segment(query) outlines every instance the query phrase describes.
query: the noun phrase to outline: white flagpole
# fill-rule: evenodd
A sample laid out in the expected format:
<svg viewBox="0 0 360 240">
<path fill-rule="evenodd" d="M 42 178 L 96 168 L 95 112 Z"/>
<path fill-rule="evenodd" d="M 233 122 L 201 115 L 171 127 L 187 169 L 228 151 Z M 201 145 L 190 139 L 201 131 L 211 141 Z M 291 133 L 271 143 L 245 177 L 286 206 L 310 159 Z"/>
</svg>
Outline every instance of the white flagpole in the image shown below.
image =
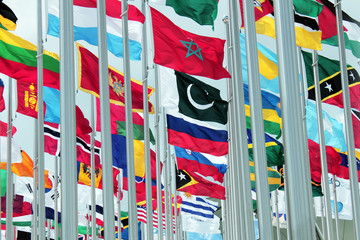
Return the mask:
<svg viewBox="0 0 360 240">
<path fill-rule="evenodd" d="M 163 238 L 163 234 L 162 213 L 162 204 L 161 173 L 161 165 L 160 144 L 160 107 L 159 76 L 159 72 L 158 65 L 156 64 L 154 65 L 155 79 L 155 92 L 156 96 L 155 115 L 155 119 L 156 141 L 156 176 L 157 198 L 157 202 L 158 224 L 158 238 L 162 240 Z"/>
<path fill-rule="evenodd" d="M 122 239 L 121 236 L 121 225 L 122 227 L 121 218 L 121 193 L 122 187 L 123 173 L 121 168 L 120 171 L 118 175 L 118 195 L 117 199 L 118 203 L 118 219 L 117 223 L 118 227 L 118 239 Z"/>
<path fill-rule="evenodd" d="M 58 226 L 59 221 L 58 216 L 58 195 L 59 197 L 58 188 L 59 177 L 58 172 L 58 156 L 55 156 L 55 166 L 54 170 L 55 174 L 54 193 L 55 191 L 54 210 L 54 220 L 55 224 L 54 228 L 55 234 L 55 239 L 58 239 L 59 235 Z"/>
<path fill-rule="evenodd" d="M 164 197 L 165 217 L 165 237 L 170 240 L 170 222 L 169 203 L 169 170 L 168 172 L 169 166 L 169 158 L 168 145 L 166 135 L 166 123 L 165 125 L 166 119 L 165 109 L 166 108 L 162 107 L 162 117 L 164 125 L 162 129 L 163 140 L 163 151 L 164 175 L 165 179 L 164 190 Z"/>
<path fill-rule="evenodd" d="M 234 202 L 237 206 L 236 208 L 232 209 L 235 216 L 234 226 L 244 223 L 245 239 L 254 239 L 255 230 L 254 229 L 253 210 L 251 192 L 251 188 L 249 164 L 249 159 L 247 141 L 246 124 L 245 105 L 241 64 L 240 32 L 239 19 L 239 12 L 240 8 L 238 0 L 229 0 L 230 16 L 230 25 L 232 45 L 232 58 L 234 69 L 233 67 L 232 77 L 234 93 L 233 97 L 234 99 L 234 112 L 234 119 L 235 143 L 237 147 L 235 151 L 233 166 L 234 170 L 233 182 L 234 190 Z M 239 236 L 244 233 L 238 233 L 234 236 Z M 243 209 L 243 215 L 241 210 L 241 209 Z M 236 226 L 235 229 L 239 229 Z"/>
<path fill-rule="evenodd" d="M 334 5 L 336 10 L 337 26 L 339 49 L 339 53 L 341 74 L 341 78 L 343 97 L 346 139 L 348 156 L 349 170 L 349 175 L 351 194 L 352 205 L 353 215 L 353 219 L 354 233 L 355 239 L 360 239 L 360 202 L 359 189 L 357 168 L 355 150 L 354 137 L 352 121 L 351 107 L 349 89 L 348 75 L 346 59 L 345 46 L 343 23 L 341 4 L 341 0 L 336 0 Z"/>
<path fill-rule="evenodd" d="M 333 192 L 334 208 L 335 221 L 336 231 L 336 239 L 339 240 L 340 240 L 339 225 L 339 221 L 337 199 L 336 181 L 336 175 L 334 175 L 332 176 L 333 188 Z"/>
<path fill-rule="evenodd" d="M 317 115 L 317 120 L 319 139 L 320 153 L 321 163 L 322 173 L 321 171 L 322 177 L 322 183 L 324 195 L 325 210 L 326 232 L 324 228 L 323 230 L 325 238 L 331 240 L 333 239 L 333 232 L 332 215 L 331 208 L 330 191 L 328 177 L 328 169 L 327 162 L 325 141 L 324 130 L 323 118 L 321 97 L 319 76 L 318 67 L 318 55 L 316 50 L 313 50 L 312 54 L 313 62 L 313 68 L 314 80 L 315 92 Z"/>
<path fill-rule="evenodd" d="M 62 239 L 76 239 L 78 236 L 77 185 L 76 136 L 75 98 L 74 51 L 73 14 L 73 1 L 60 1 L 60 105 L 61 155 L 61 170 L 62 188 L 61 192 L 62 196 L 61 200 L 62 222 Z M 40 175 L 44 174 L 42 171 Z"/>
<path fill-rule="evenodd" d="M 7 239 L 14 239 L 13 222 L 13 179 L 11 167 L 12 165 L 12 130 L 12 78 L 9 77 L 8 92 L 8 118 L 7 141 L 7 174 L 6 197 L 6 233 Z"/>
<path fill-rule="evenodd" d="M 143 88 L 143 104 L 144 126 L 144 144 L 145 166 L 145 173 L 146 195 L 146 220 L 147 224 L 146 231 L 146 240 L 153 240 L 153 224 L 152 189 L 152 182 L 150 150 L 150 132 L 149 121 L 148 84 L 148 68 L 147 37 L 148 39 L 147 30 L 147 9 L 146 4 L 149 2 L 146 0 L 141 0 L 141 9 L 145 17 L 145 21 L 143 25 L 143 39 L 142 47 L 143 45 L 142 54 L 142 66 Z"/>
<path fill-rule="evenodd" d="M 255 18 L 253 2 L 247 1 L 243 1 L 243 7 L 244 17 L 247 64 L 247 70 L 249 82 L 249 95 L 251 118 L 251 128 L 253 143 L 253 153 L 256 184 L 257 207 L 259 223 L 259 233 L 261 239 L 272 239 L 273 235 L 271 218 L 269 186 L 267 166 L 267 158 L 265 145 L 262 99 L 260 83 L 260 78 L 258 57 L 257 50 L 257 41 L 255 29 Z"/>
<path fill-rule="evenodd" d="M 91 168 L 91 216 L 91 233 L 92 239 L 96 239 L 96 211 L 95 186 L 96 173 L 95 172 L 95 154 L 94 150 L 95 144 L 95 131 L 96 133 L 95 126 L 95 109 L 94 105 L 95 97 L 96 96 L 90 95 L 91 107 L 91 117 L 90 122 L 92 130 L 90 137 L 91 137 L 91 160 L 90 164 Z"/>
<path fill-rule="evenodd" d="M 38 194 L 38 166 L 38 124 L 36 120 L 35 123 L 35 127 L 34 125 L 35 130 L 34 143 L 34 156 L 33 177 L 33 200 L 32 205 L 34 206 L 33 209 L 33 213 L 31 231 L 32 229 L 31 234 L 32 240 L 37 240 L 38 233 L 37 229 L 38 221 L 38 198 L 37 200 Z M 1 204 L 1 197 L 0 199 L 0 206 Z M 1 233 L 0 235 L 0 240 L 1 240 Z"/>
<path fill-rule="evenodd" d="M 108 77 L 108 65 L 107 42 L 106 19 L 106 10 L 105 1 L 97 0 L 97 10 L 98 32 L 98 41 L 99 45 L 98 49 L 99 55 L 99 74 L 100 90 L 101 128 L 102 132 L 101 137 L 101 153 L 103 172 L 103 185 L 104 225 L 104 235 L 106 239 L 115 239 L 114 207 L 113 196 L 113 174 L 112 153 L 112 149 L 110 117 L 110 103 Z"/>
<path fill-rule="evenodd" d="M 287 197 L 288 217 L 288 225 L 290 232 L 289 238 L 294 239 L 314 239 L 315 235 L 314 220 L 312 217 L 312 206 L 309 194 L 310 183 L 310 179 L 307 179 L 305 150 L 304 141 L 304 133 L 303 124 L 301 120 L 301 111 L 298 66 L 296 55 L 296 46 L 294 20 L 293 3 L 290 1 L 284 1 L 274 0 L 275 14 L 276 40 L 278 54 L 280 87 L 280 95 L 282 110 L 283 131 L 285 155 L 286 176 L 285 183 Z"/>
<path fill-rule="evenodd" d="M 38 0 L 37 3 L 37 92 L 38 98 L 37 96 L 38 117 L 37 121 L 38 127 L 38 155 L 39 179 L 39 234 L 39 238 L 42 239 L 45 237 L 45 181 L 44 172 L 45 168 L 44 157 L 44 117 L 43 94 L 43 46 L 42 23 L 42 0 Z"/>
<path fill-rule="evenodd" d="M 126 148 L 127 164 L 128 186 L 128 195 L 129 199 L 128 203 L 129 205 L 128 209 L 129 213 L 129 239 L 137 239 L 138 235 L 138 223 L 137 212 L 136 197 L 135 174 L 134 152 L 133 133 L 132 103 L 131 83 L 130 74 L 129 42 L 128 27 L 128 4 L 127 0 L 122 0 L 122 16 L 123 38 L 123 55 L 124 59 L 123 63 L 124 71 L 125 96 L 126 134 Z"/>
</svg>

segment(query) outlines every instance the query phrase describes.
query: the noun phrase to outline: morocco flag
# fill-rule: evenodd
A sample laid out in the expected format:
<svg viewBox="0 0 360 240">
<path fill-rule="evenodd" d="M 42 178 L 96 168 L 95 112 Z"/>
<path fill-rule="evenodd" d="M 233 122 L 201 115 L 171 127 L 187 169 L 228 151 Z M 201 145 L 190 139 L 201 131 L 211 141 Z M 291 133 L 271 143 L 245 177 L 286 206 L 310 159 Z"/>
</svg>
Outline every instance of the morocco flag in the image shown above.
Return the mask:
<svg viewBox="0 0 360 240">
<path fill-rule="evenodd" d="M 225 40 L 197 35 L 183 30 L 174 24 L 167 18 L 157 10 L 151 8 L 155 53 L 154 62 L 160 65 L 168 67 L 178 71 L 193 75 L 203 76 L 214 79 L 228 78 L 231 77 L 227 70 L 222 66 L 224 55 L 224 48 Z"/>
</svg>

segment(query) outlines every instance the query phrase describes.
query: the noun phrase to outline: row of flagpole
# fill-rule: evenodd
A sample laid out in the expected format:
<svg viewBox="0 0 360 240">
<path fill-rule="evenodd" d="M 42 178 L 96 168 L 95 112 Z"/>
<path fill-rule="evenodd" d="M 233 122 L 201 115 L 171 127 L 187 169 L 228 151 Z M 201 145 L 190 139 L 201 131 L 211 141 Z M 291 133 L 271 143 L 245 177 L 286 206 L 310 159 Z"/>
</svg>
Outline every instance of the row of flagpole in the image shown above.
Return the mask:
<svg viewBox="0 0 360 240">
<path fill-rule="evenodd" d="M 304 126 L 301 121 L 302 117 L 299 108 L 299 86 L 296 55 L 295 36 L 293 25 L 292 3 L 282 3 L 278 0 L 274 2 L 275 9 L 277 44 L 279 61 L 280 91 L 283 116 L 286 177 L 285 191 L 288 199 L 287 203 L 289 235 L 290 239 L 315 239 L 313 210 L 309 179 L 305 177 L 309 175 L 304 138 Z M 75 154 L 75 106 L 73 46 L 73 32 L 66 29 L 72 29 L 72 3 L 65 1 L 60 4 L 60 33 L 61 119 L 61 150 L 62 154 L 61 169 L 68 169 L 62 173 L 62 236 L 66 239 L 75 239 L 77 235 L 77 205 L 72 203 L 77 202 Z M 244 105 L 241 68 L 232 67 L 232 81 L 234 91 L 230 103 L 231 115 L 230 122 L 235 130 L 230 132 L 231 152 L 228 186 L 231 192 L 224 206 L 233 208 L 231 213 L 227 210 L 225 223 L 240 227 L 230 228 L 226 226 L 228 237 L 254 239 L 253 217 L 249 174 Z M 244 13 L 248 62 L 249 79 L 254 79 L 249 84 L 252 124 L 259 224 L 261 238 L 266 239 L 272 236 L 272 232 L 266 168 L 265 155 L 261 109 L 258 65 L 255 45 L 256 39 L 253 16 L 252 5 L 244 0 Z M 98 1 L 100 81 L 101 126 L 103 175 L 104 187 L 104 212 L 105 236 L 110 239 L 114 238 L 113 206 L 112 159 L 109 123 L 110 118 L 107 77 L 107 57 L 105 11 L 105 4 Z M 343 95 L 344 99 L 346 140 L 348 148 L 349 166 L 355 237 L 359 240 L 359 195 L 348 83 L 344 44 L 341 10 L 341 3 L 337 0 L 336 11 L 338 25 L 339 49 Z M 124 43 L 124 69 L 126 96 L 126 118 L 129 202 L 129 220 L 130 237 L 137 237 L 137 219 L 135 189 L 134 160 L 133 154 L 130 76 L 130 65 L 128 55 L 128 46 Z M 149 130 L 147 91 L 148 69 L 146 50 L 146 44 L 144 40 L 143 52 L 144 126 L 146 174 L 147 220 L 147 239 L 152 239 L 152 223 L 151 188 L 151 174 L 149 138 Z M 38 105 L 38 118 L 37 131 L 38 137 L 37 158 L 39 177 L 39 223 L 38 232 L 35 217 L 34 232 L 39 234 L 39 239 L 45 239 L 44 155 L 43 150 L 43 103 Z M 326 159 L 319 92 L 315 83 L 320 141 L 323 189 L 324 189 L 326 228 L 323 232 L 327 239 L 333 239 L 332 221 Z M 239 1 L 229 0 L 230 10 L 230 24 L 231 48 L 229 58 L 229 67 L 241 65 L 238 15 Z M 158 219 L 162 218 L 162 206 L 160 164 L 160 133 L 159 129 L 160 115 L 158 85 L 158 71 L 155 64 L 156 92 L 156 127 L 158 210 Z M 42 30 L 38 24 L 38 67 L 42 70 Z M 127 43 L 127 1 L 123 1 L 123 40 Z M 42 103 L 42 71 L 38 71 L 38 102 Z M 9 115 L 8 144 L 8 154 L 11 154 L 11 115 Z M 318 82 L 316 67 L 316 52 L 314 52 L 315 81 Z M 162 239 L 162 221 L 158 220 L 159 235 Z M 96 204 L 92 199 L 92 215 L 94 220 Z M 7 189 L 8 196 L 12 196 L 12 185 L 8 184 Z M 165 168 L 172 165 L 170 156 L 167 157 Z M 95 221 L 92 221 L 92 235 L 96 232 Z M 7 228 L 7 236 L 13 236 L 13 230 Z M 41 14 L 41 0 L 38 0 L 39 9 L 38 18 Z M 11 169 L 11 156 L 8 156 L 8 169 Z M 166 221 L 166 233 L 169 234 L 168 221 Z M 13 222 L 11 217 L 7 218 L 7 224 Z M 7 199 L 7 208 L 11 206 L 11 201 Z M 11 209 L 7 209 L 7 215 L 11 216 Z M 95 168 L 91 161 L 92 175 Z M 11 109 L 11 101 L 9 96 L 9 109 Z M 8 183 L 12 181 L 8 174 Z M 11 89 L 11 80 L 8 87 Z M 121 220 L 121 211 L 118 216 Z"/>
</svg>

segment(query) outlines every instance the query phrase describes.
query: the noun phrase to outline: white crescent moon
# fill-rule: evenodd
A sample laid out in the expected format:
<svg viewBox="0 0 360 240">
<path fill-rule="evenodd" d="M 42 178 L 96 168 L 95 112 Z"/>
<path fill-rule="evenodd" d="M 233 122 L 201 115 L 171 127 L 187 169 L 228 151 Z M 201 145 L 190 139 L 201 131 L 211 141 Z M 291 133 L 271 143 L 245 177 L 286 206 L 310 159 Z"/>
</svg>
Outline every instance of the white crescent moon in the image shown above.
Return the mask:
<svg viewBox="0 0 360 240">
<path fill-rule="evenodd" d="M 187 89 L 187 96 L 191 104 L 196 108 L 200 110 L 205 110 L 213 106 L 214 102 L 214 101 L 211 103 L 203 105 L 197 103 L 192 99 L 190 91 L 193 84 L 190 84 Z"/>
</svg>

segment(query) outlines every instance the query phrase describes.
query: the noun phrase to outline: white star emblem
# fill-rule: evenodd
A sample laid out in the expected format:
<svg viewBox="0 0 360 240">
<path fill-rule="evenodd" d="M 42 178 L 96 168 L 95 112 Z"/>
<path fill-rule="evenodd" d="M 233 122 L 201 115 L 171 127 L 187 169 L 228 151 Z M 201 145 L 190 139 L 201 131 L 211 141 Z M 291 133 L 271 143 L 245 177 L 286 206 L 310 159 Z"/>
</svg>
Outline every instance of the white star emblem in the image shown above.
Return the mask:
<svg viewBox="0 0 360 240">
<path fill-rule="evenodd" d="M 326 81 L 326 84 L 325 89 L 326 87 L 329 91 L 330 92 L 334 91 L 333 90 L 331 86 L 331 84 L 328 84 Z"/>
<path fill-rule="evenodd" d="M 181 171 L 180 174 L 177 176 L 181 179 L 179 180 L 186 180 L 186 175 L 184 175 Z"/>
<path fill-rule="evenodd" d="M 349 75 L 352 79 L 354 82 L 355 78 L 355 77 L 352 71 L 350 71 Z"/>
</svg>

